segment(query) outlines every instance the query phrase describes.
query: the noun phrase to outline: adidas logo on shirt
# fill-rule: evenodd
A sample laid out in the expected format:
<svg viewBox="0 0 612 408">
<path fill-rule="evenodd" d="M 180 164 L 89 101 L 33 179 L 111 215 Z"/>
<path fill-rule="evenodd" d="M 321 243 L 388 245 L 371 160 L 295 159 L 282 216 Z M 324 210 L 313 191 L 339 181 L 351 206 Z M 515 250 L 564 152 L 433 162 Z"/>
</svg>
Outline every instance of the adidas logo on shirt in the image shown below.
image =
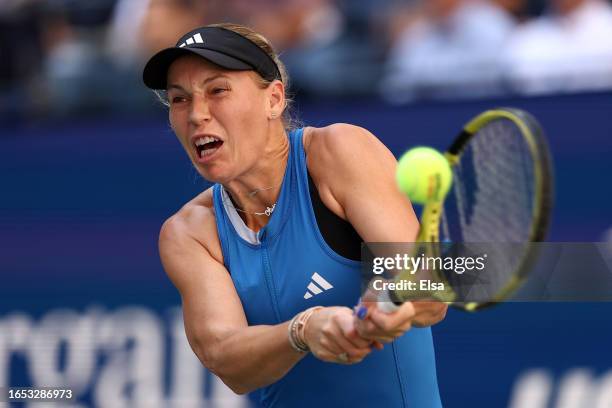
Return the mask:
<svg viewBox="0 0 612 408">
<path fill-rule="evenodd" d="M 185 47 L 186 45 L 190 45 L 196 43 L 204 43 L 203 39 L 200 33 L 196 33 L 196 34 L 186 40 L 186 41 L 179 45 L 179 47 Z"/>
<path fill-rule="evenodd" d="M 334 286 L 331 284 L 320 275 L 316 272 L 312 275 L 310 284 L 308 285 L 306 293 L 304 295 L 304 299 L 309 299 L 312 297 L 332 288 Z"/>
</svg>

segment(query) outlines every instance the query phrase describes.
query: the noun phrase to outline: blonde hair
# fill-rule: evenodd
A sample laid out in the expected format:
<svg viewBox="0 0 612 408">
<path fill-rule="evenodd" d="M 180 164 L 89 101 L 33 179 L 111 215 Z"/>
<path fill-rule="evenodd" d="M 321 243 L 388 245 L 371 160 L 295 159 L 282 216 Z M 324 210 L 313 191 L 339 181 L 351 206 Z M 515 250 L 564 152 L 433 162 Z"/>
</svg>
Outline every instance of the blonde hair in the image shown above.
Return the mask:
<svg viewBox="0 0 612 408">
<path fill-rule="evenodd" d="M 285 66 L 272 46 L 269 40 L 261 34 L 246 26 L 232 23 L 209 24 L 207 27 L 217 27 L 232 31 L 246 38 L 255 44 L 261 49 L 274 61 L 278 68 L 285 91 L 285 106 L 282 117 L 283 123 L 286 130 L 291 130 L 300 127 L 300 122 L 293 117 L 291 106 L 293 102 L 292 96 L 289 91 L 290 78 Z M 164 105 L 169 106 L 166 91 L 154 91 Z M 263 78 L 258 73 L 259 84 L 262 89 L 266 88 L 273 82 Z"/>
</svg>

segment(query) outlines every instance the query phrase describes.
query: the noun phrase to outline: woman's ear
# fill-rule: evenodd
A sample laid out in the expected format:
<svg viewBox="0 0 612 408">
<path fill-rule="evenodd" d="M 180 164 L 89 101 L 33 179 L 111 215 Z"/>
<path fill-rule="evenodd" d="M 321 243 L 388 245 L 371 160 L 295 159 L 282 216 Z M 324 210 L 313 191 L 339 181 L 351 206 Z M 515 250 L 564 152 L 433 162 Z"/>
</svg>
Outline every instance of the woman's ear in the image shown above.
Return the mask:
<svg viewBox="0 0 612 408">
<path fill-rule="evenodd" d="M 269 119 L 275 119 L 282 116 L 282 114 L 286 106 L 284 84 L 278 80 L 274 80 L 268 88 L 269 112 Z"/>
</svg>

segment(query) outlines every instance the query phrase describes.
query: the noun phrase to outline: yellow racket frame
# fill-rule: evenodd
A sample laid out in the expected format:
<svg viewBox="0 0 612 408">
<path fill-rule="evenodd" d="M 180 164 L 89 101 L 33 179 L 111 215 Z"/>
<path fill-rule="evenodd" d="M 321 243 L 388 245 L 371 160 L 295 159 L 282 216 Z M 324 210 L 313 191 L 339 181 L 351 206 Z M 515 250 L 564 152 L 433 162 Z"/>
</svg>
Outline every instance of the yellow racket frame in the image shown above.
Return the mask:
<svg viewBox="0 0 612 408">
<path fill-rule="evenodd" d="M 543 240 L 547 231 L 552 203 L 552 170 L 550 162 L 550 155 L 541 128 L 535 119 L 527 113 L 518 109 L 510 108 L 498 108 L 483 112 L 465 125 L 463 131 L 444 155 L 452 168 L 460 162 L 462 153 L 472 137 L 489 122 L 502 118 L 512 121 L 520 130 L 534 159 L 535 196 L 532 217 L 533 221 L 530 229 L 529 243 Z M 461 302 L 445 301 L 450 305 L 466 311 L 473 312 L 506 299 L 518 289 L 526 279 L 528 267 L 537 255 L 533 246 L 520 262 L 516 272 L 512 278 L 491 301 L 485 303 L 473 302 Z M 439 242 L 440 234 L 440 222 L 444 209 L 444 201 L 425 203 L 420 220 L 420 230 L 416 242 L 433 243 Z M 439 245 L 428 245 L 430 256 L 437 256 Z"/>
</svg>

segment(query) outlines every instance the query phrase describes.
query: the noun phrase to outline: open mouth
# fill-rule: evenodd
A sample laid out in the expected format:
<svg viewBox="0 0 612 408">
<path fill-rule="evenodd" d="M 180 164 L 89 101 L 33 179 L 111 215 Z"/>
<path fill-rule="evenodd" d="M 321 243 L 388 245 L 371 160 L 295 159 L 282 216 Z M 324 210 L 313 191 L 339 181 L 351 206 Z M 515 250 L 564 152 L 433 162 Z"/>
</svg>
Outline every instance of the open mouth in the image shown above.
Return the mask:
<svg viewBox="0 0 612 408">
<path fill-rule="evenodd" d="M 223 143 L 220 139 L 218 139 L 213 136 L 205 136 L 197 139 L 196 138 L 195 145 L 198 157 L 203 158 L 212 154 L 220 148 Z"/>
</svg>

